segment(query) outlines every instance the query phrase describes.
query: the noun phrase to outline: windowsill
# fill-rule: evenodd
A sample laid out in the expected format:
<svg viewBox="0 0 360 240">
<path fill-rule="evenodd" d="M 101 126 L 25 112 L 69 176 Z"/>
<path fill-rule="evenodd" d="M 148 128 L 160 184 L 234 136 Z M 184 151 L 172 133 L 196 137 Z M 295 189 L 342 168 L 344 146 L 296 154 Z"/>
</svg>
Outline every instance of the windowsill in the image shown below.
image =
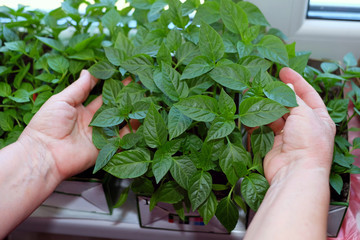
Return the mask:
<svg viewBox="0 0 360 240">
<path fill-rule="evenodd" d="M 360 22 L 339 21 L 331 20 L 322 20 L 306 19 L 297 31 L 289 37 L 293 41 L 297 41 L 297 50 L 311 50 L 312 52 L 311 58 L 341 60 L 346 53 L 353 52 L 357 58 L 360 51 Z"/>
</svg>

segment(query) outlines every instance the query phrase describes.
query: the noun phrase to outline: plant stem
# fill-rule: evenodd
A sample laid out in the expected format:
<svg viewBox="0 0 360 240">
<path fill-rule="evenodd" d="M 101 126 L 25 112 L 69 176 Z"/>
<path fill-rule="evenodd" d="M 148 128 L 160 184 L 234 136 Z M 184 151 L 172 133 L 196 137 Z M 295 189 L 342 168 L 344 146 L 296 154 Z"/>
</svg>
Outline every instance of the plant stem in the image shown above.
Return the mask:
<svg viewBox="0 0 360 240">
<path fill-rule="evenodd" d="M 236 185 L 237 184 L 234 184 L 231 189 L 227 197 L 229 199 L 230 199 L 233 191 Z"/>
<path fill-rule="evenodd" d="M 14 108 L 17 106 L 11 105 L 0 105 L 0 107 L 6 108 L 6 107 L 10 108 Z"/>
<path fill-rule="evenodd" d="M 346 81 L 343 81 L 343 82 L 340 92 L 338 96 L 338 98 L 342 98 L 341 97 L 343 93 L 344 88 L 346 83 Z"/>
<path fill-rule="evenodd" d="M 129 127 L 131 133 L 133 133 L 133 131 L 132 127 L 130 123 L 130 120 L 126 120 L 127 124 Z"/>
<path fill-rule="evenodd" d="M 340 132 L 342 132 L 346 129 L 343 129 L 348 126 L 348 124 L 354 116 L 356 116 L 357 113 L 355 111 L 348 119 L 345 123 L 342 124 L 340 128 Z"/>
</svg>

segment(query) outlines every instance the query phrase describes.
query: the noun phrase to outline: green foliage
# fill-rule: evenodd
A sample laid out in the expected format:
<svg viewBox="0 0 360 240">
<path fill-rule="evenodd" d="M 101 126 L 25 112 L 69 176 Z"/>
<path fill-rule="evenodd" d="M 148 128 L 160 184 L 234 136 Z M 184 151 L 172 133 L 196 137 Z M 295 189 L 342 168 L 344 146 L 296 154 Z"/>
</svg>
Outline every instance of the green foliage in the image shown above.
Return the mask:
<svg viewBox="0 0 360 240">
<path fill-rule="evenodd" d="M 262 159 L 272 147 L 275 135 L 266 125 L 288 113 L 287 107 L 297 107 L 295 95 L 289 87 L 278 80 L 279 69 L 288 65 L 304 76 L 323 95 L 331 116 L 343 134 L 346 129 L 347 100 L 341 100 L 340 93 L 334 99 L 330 89 L 343 86 L 343 81 L 360 75 L 354 56 L 349 54 L 344 57 L 345 67 L 332 63 L 323 63 L 319 71 L 307 66 L 309 52 L 295 52 L 295 43 L 286 45 L 281 37 L 281 32 L 274 29 L 267 30 L 269 24 L 259 9 L 250 2 L 229 0 L 209 1 L 188 0 L 183 3 L 179 0 L 155 1 L 131 0 L 127 9 L 114 8 L 115 1 L 95 1 L 94 5 L 84 0 L 65 0 L 61 7 L 50 12 L 28 11 L 24 7 L 16 11 L 2 6 L 2 18 L 7 19 L 0 26 L 0 148 L 14 142 L 31 118 L 48 98 L 59 92 L 78 78 L 82 69 L 88 69 L 92 75 L 102 80 L 92 93 L 92 97 L 102 94 L 103 106 L 98 110 L 90 124 L 93 128 L 93 142 L 100 152 L 93 172 L 102 169 L 116 177 L 133 179 L 130 189 L 137 193 L 151 196 L 150 210 L 160 201 L 173 204 L 177 212 L 184 217 L 184 204 L 199 212 L 207 224 L 215 214 L 229 232 L 236 226 L 238 215 L 237 205 L 246 211 L 246 204 L 254 210 L 258 208 L 266 192 L 268 184 L 263 176 Z M 339 192 L 342 186 L 339 176 L 347 172 L 357 173 L 359 169 L 352 165 L 353 156 L 349 150 L 349 144 L 337 138 L 331 185 Z M 356 114 L 360 112 L 360 89 L 355 85 L 349 99 L 354 103 Z M 241 140 L 249 127 L 258 127 L 251 136 L 251 150 Z M 121 139 L 118 130 L 126 124 L 131 131 Z M 123 205 L 128 195 L 129 187 L 121 195 L 117 205 Z M 240 188 L 242 197 L 233 191 L 240 178 L 244 179 Z M 130 123 L 134 118 L 142 124 L 135 132 Z M 217 191 L 229 191 L 228 196 L 217 199 Z M 87 4 L 86 13 L 80 13 L 79 9 L 81 3 Z M 121 81 L 128 77 L 133 81 L 125 87 Z M 224 174 L 224 182 L 218 184 L 215 177 Z M 340 67 L 345 74 L 341 75 L 335 73 Z M 357 140 L 354 145 L 357 149 L 360 144 Z"/>
</svg>

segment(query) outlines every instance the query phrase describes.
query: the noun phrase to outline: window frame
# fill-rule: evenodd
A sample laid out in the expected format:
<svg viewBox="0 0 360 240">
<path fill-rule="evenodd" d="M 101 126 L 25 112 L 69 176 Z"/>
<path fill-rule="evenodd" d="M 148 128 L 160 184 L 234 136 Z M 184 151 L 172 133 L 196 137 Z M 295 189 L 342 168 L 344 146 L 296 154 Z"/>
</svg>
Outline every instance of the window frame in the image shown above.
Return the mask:
<svg viewBox="0 0 360 240">
<path fill-rule="evenodd" d="M 312 53 L 311 57 L 318 59 L 329 59 L 337 61 L 341 60 L 346 53 L 351 52 L 359 59 L 360 53 L 360 21 L 354 21 L 329 20 L 317 19 L 307 19 L 308 0 L 274 0 L 270 1 L 258 0 L 248 0 L 258 6 L 273 27 L 277 28 L 284 32 L 289 38 L 289 43 L 296 41 L 296 49 L 299 51 L 305 51 L 310 50 Z"/>
</svg>

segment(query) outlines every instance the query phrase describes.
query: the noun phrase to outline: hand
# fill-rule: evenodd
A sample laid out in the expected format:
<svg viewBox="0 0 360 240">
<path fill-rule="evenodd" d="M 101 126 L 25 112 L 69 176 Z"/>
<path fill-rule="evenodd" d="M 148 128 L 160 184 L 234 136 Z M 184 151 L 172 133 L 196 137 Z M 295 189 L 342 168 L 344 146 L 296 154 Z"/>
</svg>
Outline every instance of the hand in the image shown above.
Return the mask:
<svg viewBox="0 0 360 240">
<path fill-rule="evenodd" d="M 61 92 L 51 97 L 35 115 L 23 132 L 19 140 L 25 148 L 35 144 L 40 147 L 40 155 L 47 156 L 46 160 L 51 167 L 54 164 L 56 176 L 59 181 L 85 170 L 94 164 L 99 151 L 92 143 L 92 129 L 89 124 L 94 114 L 102 104 L 102 100 L 101 96 L 97 98 L 85 107 L 81 104 L 88 96 L 91 90 L 97 84 L 97 79 L 90 75 L 89 71 L 83 70 L 80 75 L 80 78 Z"/>
<path fill-rule="evenodd" d="M 264 160 L 264 167 L 265 175 L 270 184 L 279 171 L 295 164 L 301 164 L 301 167 L 310 168 L 316 168 L 320 167 L 330 172 L 332 160 L 334 138 L 336 129 L 334 123 L 328 113 L 325 105 L 320 97 L 314 89 L 297 73 L 289 68 L 283 68 L 280 72 L 280 79 L 285 83 L 291 84 L 294 88 L 296 95 L 298 107 L 290 108 L 289 115 L 276 121 L 269 126 L 275 131 L 275 138 L 273 148 L 266 156 Z"/>
</svg>

